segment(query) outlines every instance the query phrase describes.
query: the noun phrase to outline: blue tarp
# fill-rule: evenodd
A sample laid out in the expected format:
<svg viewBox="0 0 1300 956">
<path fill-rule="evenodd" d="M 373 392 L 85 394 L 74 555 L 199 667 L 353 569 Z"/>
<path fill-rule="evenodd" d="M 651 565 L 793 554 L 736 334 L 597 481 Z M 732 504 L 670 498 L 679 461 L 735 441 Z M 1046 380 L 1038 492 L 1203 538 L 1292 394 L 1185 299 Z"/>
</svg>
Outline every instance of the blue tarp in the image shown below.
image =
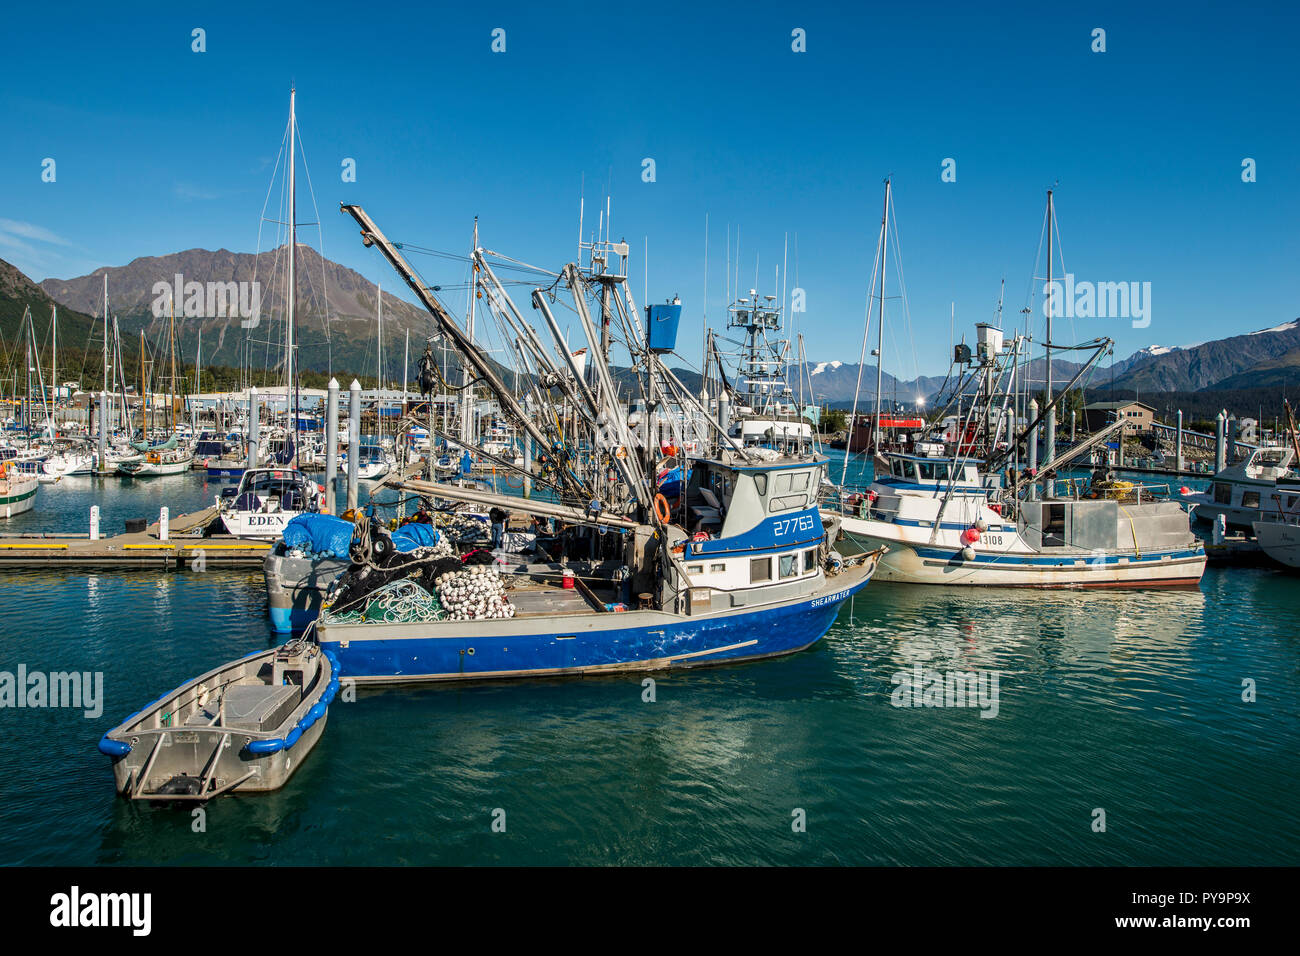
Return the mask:
<svg viewBox="0 0 1300 956">
<path fill-rule="evenodd" d="M 682 468 L 678 466 L 666 472 L 661 479 L 657 491 L 671 502 L 680 496 L 682 488 Z M 689 482 L 690 473 L 688 470 L 686 478 Z"/>
<path fill-rule="evenodd" d="M 421 547 L 431 547 L 437 544 L 439 537 L 439 531 L 431 525 L 413 522 L 402 526 L 392 532 L 391 537 L 395 547 L 400 552 L 409 552 Z"/>
<path fill-rule="evenodd" d="M 353 533 L 352 523 L 330 515 L 306 513 L 296 516 L 288 522 L 283 533 L 283 539 L 287 548 L 297 548 L 318 556 L 332 557 L 344 560 L 349 560 L 349 548 Z"/>
</svg>

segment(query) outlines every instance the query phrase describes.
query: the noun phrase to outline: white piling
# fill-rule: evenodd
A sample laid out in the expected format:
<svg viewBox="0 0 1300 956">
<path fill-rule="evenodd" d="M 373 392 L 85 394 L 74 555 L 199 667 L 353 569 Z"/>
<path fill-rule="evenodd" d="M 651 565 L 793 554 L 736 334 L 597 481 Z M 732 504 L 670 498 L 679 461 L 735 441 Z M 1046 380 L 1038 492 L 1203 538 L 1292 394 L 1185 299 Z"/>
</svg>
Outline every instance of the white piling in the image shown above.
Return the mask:
<svg viewBox="0 0 1300 956">
<path fill-rule="evenodd" d="M 248 431 L 248 455 L 246 467 L 250 469 L 256 468 L 258 463 L 258 449 L 260 426 L 260 419 L 259 393 L 257 387 L 252 387 L 249 392 Z"/>
<path fill-rule="evenodd" d="M 90 524 L 89 539 L 96 542 L 100 537 L 100 508 L 97 504 L 90 507 Z"/>
<path fill-rule="evenodd" d="M 169 511 L 168 507 L 164 506 L 160 508 L 159 523 L 159 540 L 165 542 L 169 540 Z"/>
<path fill-rule="evenodd" d="M 331 378 L 328 385 L 326 432 L 326 508 L 330 514 L 336 514 L 337 445 L 338 441 L 339 386 L 337 378 Z"/>
<path fill-rule="evenodd" d="M 361 417 L 361 387 L 358 380 L 353 379 L 349 387 L 349 433 L 347 487 L 347 505 L 349 510 L 356 509 L 358 502 L 358 478 Z"/>
</svg>

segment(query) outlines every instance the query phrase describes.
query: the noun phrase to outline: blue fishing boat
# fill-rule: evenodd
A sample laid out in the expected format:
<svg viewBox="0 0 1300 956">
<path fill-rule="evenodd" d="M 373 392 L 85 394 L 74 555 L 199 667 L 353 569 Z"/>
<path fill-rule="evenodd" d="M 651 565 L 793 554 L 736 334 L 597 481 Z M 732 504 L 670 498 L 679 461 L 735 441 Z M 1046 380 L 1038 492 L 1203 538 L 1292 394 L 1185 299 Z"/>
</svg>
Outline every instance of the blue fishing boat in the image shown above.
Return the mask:
<svg viewBox="0 0 1300 956">
<path fill-rule="evenodd" d="M 450 596 L 440 587 L 443 603 L 423 601 L 418 619 L 402 615 L 391 584 L 377 590 L 372 600 L 327 606 L 314 630 L 320 645 L 337 658 L 345 675 L 359 682 L 388 683 L 589 674 L 691 667 L 747 661 L 793 653 L 809 647 L 827 632 L 842 604 L 869 582 L 883 550 L 865 553 L 846 563 L 833 549 L 814 499 L 826 460 L 781 458 L 758 463 L 727 457 L 695 462 L 686 492 L 685 524 L 648 525 L 614 516 L 587 516 L 591 532 L 614 539 L 622 560 L 535 564 L 513 568 L 503 594 L 473 576 Z M 425 494 L 457 495 L 461 489 L 412 480 L 407 488 Z M 452 599 L 460 599 L 468 590 L 468 612 L 451 613 Z M 562 507 L 530 502 L 528 509 L 559 511 Z"/>
</svg>

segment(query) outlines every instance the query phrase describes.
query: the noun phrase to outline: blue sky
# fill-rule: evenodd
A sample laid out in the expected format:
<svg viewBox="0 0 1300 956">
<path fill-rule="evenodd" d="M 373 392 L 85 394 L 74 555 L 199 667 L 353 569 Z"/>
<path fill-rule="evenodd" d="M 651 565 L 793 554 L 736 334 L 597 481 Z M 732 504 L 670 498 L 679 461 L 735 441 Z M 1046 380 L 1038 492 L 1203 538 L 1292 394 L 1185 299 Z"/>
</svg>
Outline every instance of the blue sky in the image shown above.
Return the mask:
<svg viewBox="0 0 1300 956">
<path fill-rule="evenodd" d="M 1001 279 L 1006 278 L 1005 326 L 1027 305 L 1047 188 L 1054 183 L 1065 267 L 1082 280 L 1151 282 L 1151 324 L 1142 330 L 1121 319 L 1075 319 L 1055 334 L 1063 340 L 1113 335 L 1120 358 L 1146 345 L 1181 345 L 1277 325 L 1300 315 L 1294 278 L 1300 249 L 1300 155 L 1293 53 L 1300 13 L 1286 4 L 1066 5 L 864 5 L 851 12 L 810 3 L 680 4 L 594 8 L 577 4 L 414 5 L 264 4 L 19 7 L 7 11 L 6 77 L 0 97 L 0 255 L 39 281 L 192 247 L 255 251 L 259 218 L 286 117 L 289 83 L 297 84 L 300 132 L 323 224 L 323 253 L 396 290 L 397 279 L 336 208 L 340 201 L 361 203 L 391 238 L 464 252 L 476 214 L 485 246 L 556 269 L 574 256 L 579 194 L 585 189 L 589 228 L 607 190 L 613 198 L 613 236 L 632 243 L 634 295 L 642 299 L 644 242 L 649 239 L 649 298 L 683 297 L 687 342 L 698 341 L 705 287 L 704 230 L 709 215 L 707 302 L 710 325 L 723 318 L 726 230 L 740 228 L 740 286 L 771 288 L 786 234 L 808 311 L 796 317 L 811 361 L 857 361 L 885 178 L 892 175 L 910 322 L 890 299 L 886 368 L 904 378 L 946 370 L 952 302 L 959 335 L 993 316 Z M 428 258 L 417 262 L 430 282 L 464 282 L 460 264 Z M 356 159 L 357 182 L 340 181 L 342 158 Z M 207 53 L 191 52 L 192 28 L 206 30 Z M 43 158 L 57 160 L 57 182 L 41 182 Z M 491 53 L 491 30 L 506 30 L 506 53 Z M 807 53 L 791 51 L 792 29 L 806 30 Z M 1091 52 L 1093 28 L 1106 29 L 1106 53 Z M 940 182 L 943 159 L 956 160 L 956 183 Z M 1257 161 L 1257 182 L 1242 183 L 1243 158 Z M 643 158 L 655 159 L 656 182 L 642 182 Z M 303 190 L 299 218 L 314 219 Z"/>
</svg>

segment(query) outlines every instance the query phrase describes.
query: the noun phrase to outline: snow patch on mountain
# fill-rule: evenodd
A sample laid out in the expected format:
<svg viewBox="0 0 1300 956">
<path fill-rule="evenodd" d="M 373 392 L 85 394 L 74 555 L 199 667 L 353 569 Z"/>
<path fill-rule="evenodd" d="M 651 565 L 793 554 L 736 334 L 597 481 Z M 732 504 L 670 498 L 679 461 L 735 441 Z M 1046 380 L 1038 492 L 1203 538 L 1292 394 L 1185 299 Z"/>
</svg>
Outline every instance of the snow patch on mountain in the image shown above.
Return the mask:
<svg viewBox="0 0 1300 956">
<path fill-rule="evenodd" d="M 826 368 L 838 369 L 843 363 L 839 361 L 832 361 L 819 363 L 809 372 L 810 377 L 824 372 Z"/>
<path fill-rule="evenodd" d="M 1256 335 L 1268 333 L 1289 331 L 1297 328 L 1300 324 L 1300 318 L 1278 326 L 1271 328 L 1249 333 L 1251 335 Z"/>
</svg>

